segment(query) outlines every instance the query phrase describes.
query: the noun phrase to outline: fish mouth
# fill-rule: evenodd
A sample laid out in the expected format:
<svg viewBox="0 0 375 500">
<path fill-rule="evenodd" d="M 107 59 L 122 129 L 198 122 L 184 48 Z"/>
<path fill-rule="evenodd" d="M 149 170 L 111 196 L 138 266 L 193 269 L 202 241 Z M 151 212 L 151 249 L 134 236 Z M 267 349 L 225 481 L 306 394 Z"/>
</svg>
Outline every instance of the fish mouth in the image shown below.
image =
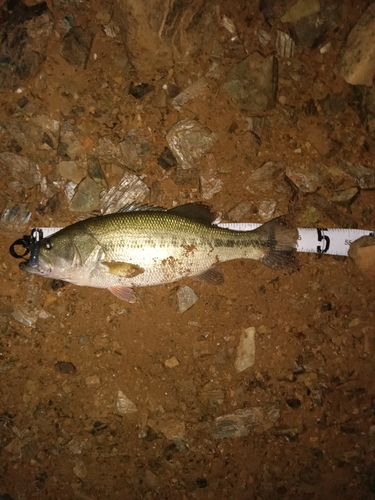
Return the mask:
<svg viewBox="0 0 375 500">
<path fill-rule="evenodd" d="M 21 270 L 25 271 L 31 274 L 41 275 L 45 276 L 51 273 L 51 266 L 47 266 L 46 268 L 41 267 L 39 263 L 36 265 L 32 263 L 31 264 L 29 260 L 25 262 L 21 262 L 19 266 Z"/>
</svg>

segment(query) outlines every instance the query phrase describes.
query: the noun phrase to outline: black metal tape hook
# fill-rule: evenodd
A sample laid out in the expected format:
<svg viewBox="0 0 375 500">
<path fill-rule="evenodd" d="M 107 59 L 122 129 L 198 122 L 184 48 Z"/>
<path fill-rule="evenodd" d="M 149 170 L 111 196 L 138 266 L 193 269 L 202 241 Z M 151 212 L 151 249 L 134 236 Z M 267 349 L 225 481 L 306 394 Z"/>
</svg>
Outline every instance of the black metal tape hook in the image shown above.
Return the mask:
<svg viewBox="0 0 375 500">
<path fill-rule="evenodd" d="M 15 258 L 24 258 L 30 251 L 30 236 L 25 235 L 23 238 L 17 240 L 10 246 L 9 251 L 11 255 Z M 16 252 L 15 247 L 19 247 L 17 246 L 22 246 L 24 249 L 24 253 L 20 254 Z"/>
<path fill-rule="evenodd" d="M 21 238 L 17 240 L 10 246 L 9 251 L 11 255 L 15 258 L 23 258 L 30 253 L 30 257 L 28 262 L 31 267 L 37 267 L 39 258 L 40 242 L 43 238 L 43 231 L 40 229 L 33 228 L 30 235 L 25 235 Z M 23 247 L 24 251 L 23 253 L 18 253 L 15 248 L 20 246 Z"/>
</svg>

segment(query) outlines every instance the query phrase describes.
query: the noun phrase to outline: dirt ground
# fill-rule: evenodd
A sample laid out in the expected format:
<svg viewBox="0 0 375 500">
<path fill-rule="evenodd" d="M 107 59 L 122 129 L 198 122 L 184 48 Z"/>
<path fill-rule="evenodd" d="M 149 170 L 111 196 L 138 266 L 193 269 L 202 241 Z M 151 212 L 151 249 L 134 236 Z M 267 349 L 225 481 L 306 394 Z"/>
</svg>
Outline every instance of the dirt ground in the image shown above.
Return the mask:
<svg viewBox="0 0 375 500">
<path fill-rule="evenodd" d="M 361 275 L 350 258 L 315 254 L 299 254 L 299 270 L 292 273 L 273 270 L 251 260 L 222 263 L 226 281 L 220 287 L 185 279 L 199 298 L 194 307 L 180 314 L 175 295 L 181 283 L 138 289 L 136 304 L 123 303 L 107 291 L 58 283 L 22 272 L 7 250 L 20 234 L 2 231 L 0 277 L 0 500 L 199 499 L 367 499 L 375 497 L 375 284 Z M 328 201 L 333 192 L 356 184 L 338 168 L 338 156 L 374 168 L 374 134 L 350 104 L 353 90 L 336 72 L 335 62 L 349 32 L 370 2 L 333 2 L 336 27 L 324 32 L 324 40 L 310 47 L 297 43 L 293 58 L 278 56 L 278 86 L 276 106 L 261 115 L 267 118 L 256 145 L 249 129 L 248 113 L 235 104 L 221 88 L 227 71 L 253 51 L 272 54 L 272 43 L 263 47 L 257 34 L 262 30 L 274 37 L 277 29 L 289 31 L 280 19 L 292 2 L 275 3 L 269 24 L 256 4 L 221 2 L 211 8 L 218 18 L 224 14 L 235 24 L 238 38 L 231 46 L 228 31 L 221 25 L 208 29 L 203 44 L 185 58 L 180 54 L 176 67 L 149 74 L 149 59 L 142 75 L 142 60 L 137 60 L 137 69 L 128 69 L 122 37 L 107 37 L 102 21 L 104 14 L 113 15 L 112 2 L 48 2 L 54 25 L 40 72 L 15 88 L 0 91 L 1 122 L 28 121 L 38 113 L 73 125 L 89 157 L 103 136 L 120 141 L 132 128 L 142 129 L 151 139 L 152 149 L 139 175 L 152 191 L 148 202 L 166 207 L 203 199 L 198 170 L 213 169 L 222 186 L 207 202 L 227 221 L 242 201 L 250 204 L 240 221 L 265 222 L 259 207 L 264 200 L 277 202 L 273 216 L 289 212 L 297 227 L 338 227 L 327 212 L 314 208 L 308 193 L 301 192 L 283 178 L 264 187 L 249 181 L 250 174 L 268 160 L 306 169 L 325 168 L 317 192 Z M 167 171 L 156 161 L 167 145 L 166 134 L 173 124 L 185 117 L 193 118 L 217 134 L 218 142 L 197 164 L 197 176 L 178 179 L 175 167 Z M 54 210 L 39 208 L 47 203 L 39 186 L 14 191 L 8 176 L 2 174 L 0 187 L 5 201 L 27 202 L 32 213 L 29 226 L 63 226 L 90 215 L 71 212 L 63 195 Z M 68 14 L 95 34 L 86 68 L 76 68 L 59 55 L 63 18 Z M 375 191 L 362 189 L 349 208 L 337 207 L 343 218 L 363 229 L 375 229 Z M 178 110 L 170 103 L 175 95 L 210 70 L 220 56 L 219 77 L 209 81 L 207 90 Z M 240 335 L 248 327 L 255 327 L 255 365 L 239 373 L 234 368 Z M 53 178 L 59 156 L 54 149 L 41 151 L 24 144 L 18 154 L 37 159 L 42 177 Z M 108 186 L 116 186 L 124 169 L 110 163 L 102 164 Z M 140 100 L 129 94 L 129 83 L 151 83 L 155 89 Z M 126 415 L 119 408 L 119 390 L 137 407 Z M 37 320 L 30 327 L 20 320 L 20 311 L 37 312 Z M 257 415 L 256 421 L 244 424 L 241 415 L 249 409 Z M 230 421 L 227 436 L 220 434 L 219 425 L 225 415 Z M 22 109 L 17 102 L 23 95 L 29 103 Z M 74 86 L 72 93 L 61 91 L 62 86 Z M 4 141 L 0 152 L 12 150 Z M 330 42 L 327 52 L 319 50 Z"/>
</svg>

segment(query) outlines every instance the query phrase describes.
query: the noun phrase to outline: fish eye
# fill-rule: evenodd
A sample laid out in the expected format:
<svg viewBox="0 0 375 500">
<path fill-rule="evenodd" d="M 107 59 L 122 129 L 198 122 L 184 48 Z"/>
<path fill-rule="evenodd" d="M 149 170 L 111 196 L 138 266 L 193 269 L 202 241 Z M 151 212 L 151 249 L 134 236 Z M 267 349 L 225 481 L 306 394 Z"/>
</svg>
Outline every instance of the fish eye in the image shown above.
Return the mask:
<svg viewBox="0 0 375 500">
<path fill-rule="evenodd" d="M 48 250 L 52 249 L 53 245 L 52 241 L 49 239 L 45 239 L 47 240 L 44 240 L 43 244 L 44 248 Z"/>
</svg>

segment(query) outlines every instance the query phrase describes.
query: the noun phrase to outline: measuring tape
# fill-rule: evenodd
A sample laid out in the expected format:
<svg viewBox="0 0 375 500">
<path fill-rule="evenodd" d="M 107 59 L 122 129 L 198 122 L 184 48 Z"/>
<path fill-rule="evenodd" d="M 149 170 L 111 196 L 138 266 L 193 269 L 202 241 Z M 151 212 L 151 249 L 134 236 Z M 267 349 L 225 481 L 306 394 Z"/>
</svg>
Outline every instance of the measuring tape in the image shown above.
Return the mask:
<svg viewBox="0 0 375 500">
<path fill-rule="evenodd" d="M 368 230 L 348 229 L 336 228 L 332 229 L 324 228 L 298 228 L 299 235 L 296 251 L 303 252 L 347 256 L 351 243 L 363 236 L 375 236 L 375 231 Z M 255 223 L 219 223 L 218 226 L 224 228 L 241 231 L 247 231 L 255 229 L 262 225 Z M 47 237 L 63 228 L 57 227 L 43 228 L 35 228 L 36 231 L 42 230 L 43 237 Z"/>
</svg>

